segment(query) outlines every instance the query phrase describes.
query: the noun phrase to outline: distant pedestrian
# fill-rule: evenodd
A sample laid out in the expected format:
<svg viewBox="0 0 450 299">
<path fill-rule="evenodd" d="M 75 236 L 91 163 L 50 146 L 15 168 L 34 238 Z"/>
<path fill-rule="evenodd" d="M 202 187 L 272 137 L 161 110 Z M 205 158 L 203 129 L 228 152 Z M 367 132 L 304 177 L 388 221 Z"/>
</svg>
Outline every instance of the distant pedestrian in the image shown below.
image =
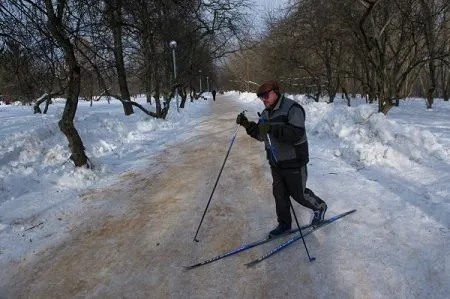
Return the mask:
<svg viewBox="0 0 450 299">
<path fill-rule="evenodd" d="M 212 93 L 213 99 L 214 102 L 216 98 L 216 91 L 214 88 L 211 93 Z"/>
</svg>

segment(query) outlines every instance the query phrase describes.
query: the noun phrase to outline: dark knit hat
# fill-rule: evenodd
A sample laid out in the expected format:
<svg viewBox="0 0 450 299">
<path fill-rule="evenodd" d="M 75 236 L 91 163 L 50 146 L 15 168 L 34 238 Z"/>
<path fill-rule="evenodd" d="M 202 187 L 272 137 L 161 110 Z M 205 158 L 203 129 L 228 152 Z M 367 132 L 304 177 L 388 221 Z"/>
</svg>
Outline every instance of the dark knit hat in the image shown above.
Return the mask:
<svg viewBox="0 0 450 299">
<path fill-rule="evenodd" d="M 270 80 L 265 82 L 261 85 L 260 85 L 257 91 L 257 96 L 260 97 L 266 93 L 272 90 L 278 94 L 279 94 L 279 83 L 273 80 Z"/>
</svg>

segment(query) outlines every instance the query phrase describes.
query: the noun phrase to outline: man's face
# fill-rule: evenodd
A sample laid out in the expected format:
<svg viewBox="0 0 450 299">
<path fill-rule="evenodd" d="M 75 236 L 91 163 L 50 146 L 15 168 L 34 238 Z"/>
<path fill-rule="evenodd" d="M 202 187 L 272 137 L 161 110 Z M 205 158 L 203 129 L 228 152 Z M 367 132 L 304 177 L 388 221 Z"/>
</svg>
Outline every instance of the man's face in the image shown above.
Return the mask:
<svg viewBox="0 0 450 299">
<path fill-rule="evenodd" d="M 263 102 L 266 108 L 272 108 L 276 103 L 278 99 L 278 95 L 272 90 L 270 90 L 262 95 L 260 98 Z"/>
</svg>

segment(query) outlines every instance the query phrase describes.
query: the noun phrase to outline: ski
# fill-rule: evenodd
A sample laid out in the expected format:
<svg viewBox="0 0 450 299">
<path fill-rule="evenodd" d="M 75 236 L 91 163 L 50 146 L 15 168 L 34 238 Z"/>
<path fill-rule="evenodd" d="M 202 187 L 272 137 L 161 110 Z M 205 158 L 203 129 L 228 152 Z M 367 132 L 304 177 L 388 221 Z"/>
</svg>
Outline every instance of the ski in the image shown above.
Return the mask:
<svg viewBox="0 0 450 299">
<path fill-rule="evenodd" d="M 296 235 L 296 236 L 291 238 L 273 249 L 265 254 L 250 262 L 246 264 L 249 267 L 253 266 L 273 255 L 292 244 L 301 238 L 300 234 Z M 356 209 L 354 209 L 349 211 L 335 216 L 324 221 L 318 225 L 312 227 L 312 229 L 305 233 L 303 233 L 303 237 L 304 237 L 321 228 L 339 219 L 355 212 L 356 212 Z"/>
<path fill-rule="evenodd" d="M 240 246 L 236 248 L 223 253 L 218 255 L 214 257 L 200 262 L 189 266 L 182 266 L 187 270 L 196 268 L 213 262 L 236 254 L 250 249 L 252 248 L 269 242 L 280 238 L 293 233 L 298 232 L 298 228 L 295 228 L 281 235 L 277 236 L 268 237 L 249 243 Z M 340 214 L 333 217 L 329 219 L 324 221 L 321 225 L 322 225 L 326 222 L 331 222 L 346 215 Z M 301 227 L 302 231 L 303 230 L 307 229 L 313 226 L 309 224 Z M 354 212 L 356 210 L 352 210 L 354 211 L 347 212 L 347 214 Z"/>
<path fill-rule="evenodd" d="M 276 236 L 267 236 L 266 238 L 242 245 L 236 248 L 226 252 L 218 255 L 214 257 L 200 262 L 189 266 L 182 266 L 186 269 L 193 269 L 206 264 L 222 259 L 226 257 L 231 256 L 244 251 L 248 250 L 252 248 L 280 238 L 287 235 L 297 232 L 298 232 L 298 228 L 294 229 L 292 229 L 283 234 Z M 300 227 L 303 230 L 311 227 L 311 224 Z"/>
</svg>

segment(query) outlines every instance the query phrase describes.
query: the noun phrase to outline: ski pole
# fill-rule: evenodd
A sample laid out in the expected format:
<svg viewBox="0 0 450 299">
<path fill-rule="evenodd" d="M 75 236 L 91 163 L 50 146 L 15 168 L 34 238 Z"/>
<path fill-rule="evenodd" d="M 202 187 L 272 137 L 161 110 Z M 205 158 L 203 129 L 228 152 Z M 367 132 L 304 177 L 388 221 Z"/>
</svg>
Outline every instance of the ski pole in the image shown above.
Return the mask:
<svg viewBox="0 0 450 299">
<path fill-rule="evenodd" d="M 273 157 L 275 161 L 275 163 L 278 163 L 278 161 L 276 153 L 274 147 L 272 145 L 271 139 L 269 134 L 267 132 L 267 136 L 270 149 Z"/>
<path fill-rule="evenodd" d="M 197 229 L 194 239 L 195 242 L 199 242 L 198 238 L 197 240 L 197 235 L 199 231 L 201 225 L 204 219 L 206 213 L 209 206 L 215 190 L 217 185 L 223 169 L 226 162 L 229 154 L 231 150 L 233 144 L 238 132 L 240 125 L 238 125 L 232 137 L 232 139 L 227 152 L 224 160 L 220 170 L 214 186 L 212 192 L 210 196 L 202 217 Z"/>
<path fill-rule="evenodd" d="M 295 211 L 293 207 L 290 199 L 288 199 L 289 203 L 293 213 L 294 217 L 295 220 L 300 234 L 302 240 L 308 257 L 310 262 L 316 261 L 314 260 L 316 259 L 315 257 L 311 257 L 308 250 L 306 243 L 303 236 L 302 231 L 297 218 L 296 215 Z"/>
<path fill-rule="evenodd" d="M 278 163 L 277 155 L 271 141 L 270 135 L 267 132 L 266 136 L 268 141 L 269 147 L 270 150 L 275 161 L 275 163 Z M 261 114 L 261 113 L 258 112 L 257 114 L 258 114 L 260 122 L 263 123 L 265 122 L 265 120 Z"/>
</svg>

